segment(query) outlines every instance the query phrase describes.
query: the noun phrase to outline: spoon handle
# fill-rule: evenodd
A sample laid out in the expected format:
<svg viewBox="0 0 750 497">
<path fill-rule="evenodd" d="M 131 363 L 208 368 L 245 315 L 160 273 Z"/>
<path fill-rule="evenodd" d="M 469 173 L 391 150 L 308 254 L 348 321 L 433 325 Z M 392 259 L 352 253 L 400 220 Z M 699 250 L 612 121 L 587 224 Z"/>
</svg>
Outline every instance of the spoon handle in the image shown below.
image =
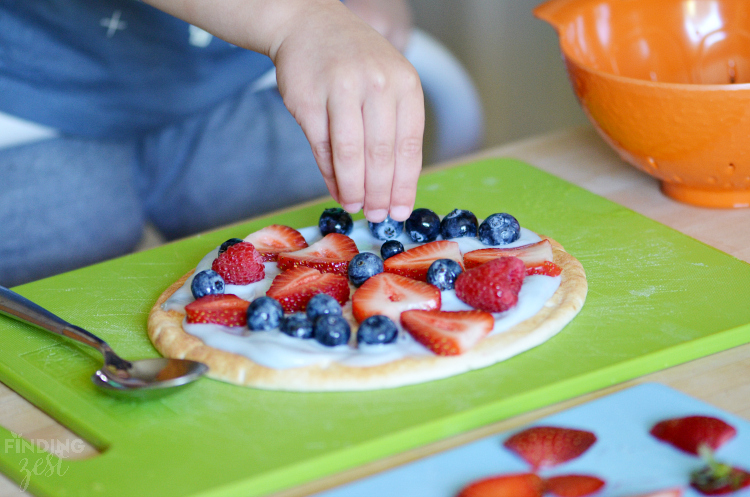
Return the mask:
<svg viewBox="0 0 750 497">
<path fill-rule="evenodd" d="M 47 310 L 22 296 L 0 285 L 0 313 L 46 330 L 78 341 L 95 348 L 103 353 L 111 349 L 103 340 L 80 327 L 71 324 Z"/>
</svg>

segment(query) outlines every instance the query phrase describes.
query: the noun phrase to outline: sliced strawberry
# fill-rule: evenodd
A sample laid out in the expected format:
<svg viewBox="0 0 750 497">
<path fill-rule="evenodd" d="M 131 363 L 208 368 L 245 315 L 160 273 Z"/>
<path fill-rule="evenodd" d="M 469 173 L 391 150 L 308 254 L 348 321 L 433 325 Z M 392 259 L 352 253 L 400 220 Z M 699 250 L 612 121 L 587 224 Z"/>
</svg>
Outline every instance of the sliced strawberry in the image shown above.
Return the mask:
<svg viewBox="0 0 750 497">
<path fill-rule="evenodd" d="M 551 467 L 578 457 L 591 447 L 598 439 L 592 432 L 568 428 L 549 426 L 538 426 L 526 429 L 511 436 L 504 442 L 504 446 L 517 454 L 531 465 L 534 470 L 545 467 Z"/>
<path fill-rule="evenodd" d="M 240 242 L 231 246 L 214 260 L 212 264 L 212 269 L 222 276 L 226 284 L 241 285 L 245 285 L 262 280 L 265 276 L 265 270 L 261 256 L 251 243 L 244 242 Z"/>
<path fill-rule="evenodd" d="M 656 438 L 670 444 L 679 449 L 690 454 L 699 455 L 699 446 L 704 445 L 715 451 L 736 435 L 736 428 L 717 418 L 706 416 L 686 416 L 688 417 L 675 418 L 662 421 L 653 426 L 650 432 Z"/>
<path fill-rule="evenodd" d="M 207 323 L 216 324 L 233 327 L 244 326 L 247 321 L 247 309 L 250 303 L 232 294 L 215 294 L 202 297 L 190 303 L 185 306 L 186 314 L 186 321 L 189 323 Z"/>
<path fill-rule="evenodd" d="M 309 300 L 318 293 L 324 293 L 333 297 L 342 305 L 348 301 L 350 291 L 347 278 L 338 274 L 330 273 L 322 273 L 315 269 L 302 266 L 283 272 L 275 277 L 266 295 L 275 299 L 280 302 L 285 313 L 291 313 L 304 310 Z"/>
<path fill-rule="evenodd" d="M 600 490 L 606 483 L 597 477 L 584 475 L 563 475 L 549 478 L 545 480 L 546 491 L 559 497 L 582 497 L 590 495 Z"/>
<path fill-rule="evenodd" d="M 511 308 L 516 305 L 525 274 L 526 268 L 520 259 L 511 256 L 492 260 L 475 268 L 467 270 L 458 275 L 455 282 L 456 296 L 462 301 L 474 308 L 490 312 L 502 312 Z"/>
<path fill-rule="evenodd" d="M 486 312 L 477 310 L 448 312 L 436 310 L 427 311 L 423 310 L 410 310 L 401 313 L 401 323 L 408 332 L 420 343 L 438 355 L 445 356 L 462 354 L 473 347 L 492 331 L 495 322 L 493 316 Z"/>
<path fill-rule="evenodd" d="M 292 252 L 307 247 L 308 245 L 303 236 L 296 230 L 288 226 L 282 225 L 270 225 L 248 235 L 243 241 L 252 243 L 262 256 L 264 262 L 276 261 L 280 252 Z"/>
<path fill-rule="evenodd" d="M 543 241 L 512 248 L 488 248 L 471 251 L 464 254 L 464 263 L 467 270 L 497 258 L 510 256 L 517 257 L 522 260 L 527 268 L 541 265 L 545 262 L 553 262 L 553 256 L 552 246 L 548 239 L 541 240 Z"/>
<path fill-rule="evenodd" d="M 278 265 L 280 269 L 286 270 L 299 266 L 310 267 L 322 272 L 335 273 L 347 276 L 348 262 L 359 252 L 354 241 L 348 236 L 337 233 L 331 233 L 308 247 L 294 252 L 283 252 L 278 255 Z"/>
<path fill-rule="evenodd" d="M 532 473 L 527 473 L 523 474 L 513 474 L 497 476 L 478 480 L 469 484 L 460 491 L 457 497 L 542 497 L 544 493 L 544 482 L 540 477 Z"/>
<path fill-rule="evenodd" d="M 413 248 L 384 260 L 384 271 L 390 272 L 422 281 L 425 281 L 428 270 L 431 264 L 438 259 L 451 259 L 457 262 L 463 269 L 463 260 L 458 243 L 451 241 L 441 240 L 427 243 Z"/>
<path fill-rule="evenodd" d="M 646 493 L 630 496 L 631 497 L 682 497 L 683 493 L 682 488 L 669 488 Z"/>
<path fill-rule="evenodd" d="M 539 266 L 527 267 L 526 270 L 526 276 L 537 275 L 542 275 L 555 277 L 560 275 L 562 271 L 562 268 L 553 262 L 546 261 Z"/>
<path fill-rule="evenodd" d="M 441 302 L 440 292 L 435 286 L 409 278 L 389 273 L 381 273 L 367 279 L 354 293 L 352 297 L 353 314 L 358 323 L 373 315 L 385 315 L 397 323 L 402 312 L 413 309 L 431 310 L 440 308 Z"/>
</svg>

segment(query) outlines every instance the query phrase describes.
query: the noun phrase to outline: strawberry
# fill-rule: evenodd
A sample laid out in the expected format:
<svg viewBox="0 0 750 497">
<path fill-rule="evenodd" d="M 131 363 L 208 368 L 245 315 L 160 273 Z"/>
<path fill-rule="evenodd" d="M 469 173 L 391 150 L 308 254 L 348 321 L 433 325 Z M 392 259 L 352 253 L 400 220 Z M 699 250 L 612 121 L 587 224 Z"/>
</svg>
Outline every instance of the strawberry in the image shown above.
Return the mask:
<svg viewBox="0 0 750 497">
<path fill-rule="evenodd" d="M 546 491 L 559 497 L 583 497 L 594 493 L 601 489 L 606 483 L 597 477 L 584 475 L 563 475 L 551 477 L 545 480 Z"/>
<path fill-rule="evenodd" d="M 670 444 L 683 451 L 695 455 L 699 455 L 699 446 L 704 445 L 715 451 L 736 435 L 736 429 L 722 420 L 713 417 L 703 416 L 688 416 L 680 418 L 674 418 L 662 421 L 653 426 L 650 432 L 656 438 Z"/>
<path fill-rule="evenodd" d="M 451 259 L 457 262 L 463 268 L 463 260 L 458 243 L 451 241 L 441 240 L 427 243 L 413 248 L 391 257 L 384 261 L 384 271 L 397 274 L 422 281 L 426 281 L 426 275 L 431 264 L 438 259 Z"/>
<path fill-rule="evenodd" d="M 243 241 L 252 243 L 259 252 L 264 262 L 276 261 L 280 252 L 292 252 L 307 247 L 308 245 L 303 236 L 296 230 L 287 226 L 274 224 L 263 228 L 248 235 Z"/>
<path fill-rule="evenodd" d="M 526 429 L 511 436 L 504 442 L 504 446 L 517 454 L 530 464 L 534 470 L 544 467 L 551 467 L 578 457 L 586 451 L 597 439 L 593 433 L 586 431 L 567 428 L 548 426 L 539 426 Z"/>
<path fill-rule="evenodd" d="M 544 482 L 540 477 L 532 473 L 527 473 L 523 474 L 513 474 L 497 476 L 478 480 L 469 484 L 460 491 L 457 497 L 542 497 L 544 492 Z"/>
<path fill-rule="evenodd" d="M 189 323 L 210 323 L 233 327 L 244 326 L 247 320 L 247 309 L 250 303 L 232 294 L 212 294 L 200 298 L 190 303 L 185 306 L 186 314 L 186 321 Z"/>
<path fill-rule="evenodd" d="M 486 263 L 463 272 L 456 277 L 455 286 L 456 296 L 462 301 L 474 308 L 490 312 L 502 312 L 516 305 L 525 274 L 526 268 L 520 259 L 511 256 L 492 260 Z"/>
<path fill-rule="evenodd" d="M 538 266 L 526 267 L 526 276 L 537 275 L 542 275 L 555 277 L 560 275 L 562 271 L 562 268 L 553 262 L 546 261 Z"/>
<path fill-rule="evenodd" d="M 291 313 L 305 310 L 308 302 L 315 294 L 324 293 L 333 297 L 342 305 L 347 302 L 349 295 L 349 287 L 347 278 L 338 274 L 330 273 L 324 273 L 312 268 L 301 266 L 283 272 L 275 277 L 266 295 L 275 299 L 280 302 L 285 313 Z"/>
<path fill-rule="evenodd" d="M 222 276 L 226 284 L 241 285 L 245 285 L 262 280 L 265 276 L 265 270 L 261 256 L 252 244 L 245 242 L 239 242 L 229 247 L 212 262 L 212 269 Z"/>
<path fill-rule="evenodd" d="M 684 491 L 680 488 L 669 488 L 646 493 L 630 496 L 631 497 L 682 497 Z"/>
<path fill-rule="evenodd" d="M 278 255 L 278 268 L 285 270 L 300 266 L 307 266 L 322 272 L 336 273 L 347 277 L 348 262 L 359 252 L 354 241 L 346 235 L 335 233 L 330 233 L 324 237 L 306 248 L 292 252 L 283 252 Z"/>
<path fill-rule="evenodd" d="M 477 310 L 448 312 L 436 310 L 410 310 L 402 313 L 400 319 L 403 326 L 417 341 L 438 355 L 445 356 L 462 354 L 474 346 L 492 331 L 495 322 L 493 316 L 486 312 Z"/>
<path fill-rule="evenodd" d="M 527 268 L 539 266 L 546 262 L 553 262 L 553 256 L 552 246 L 548 239 L 541 240 L 543 241 L 512 248 L 488 248 L 471 251 L 464 254 L 464 263 L 467 270 L 478 266 L 484 263 L 497 258 L 512 256 L 517 257 L 522 260 Z"/>
<path fill-rule="evenodd" d="M 360 322 L 373 315 L 385 315 L 397 323 L 402 312 L 411 309 L 422 309 L 426 310 L 439 309 L 441 304 L 441 298 L 440 291 L 435 287 L 426 283 L 390 273 L 380 273 L 366 280 L 354 293 L 352 297 L 352 308 L 355 319 Z"/>
<path fill-rule="evenodd" d="M 736 491 L 750 486 L 750 473 L 742 469 L 725 464 L 713 462 L 701 469 L 696 471 L 691 474 L 691 487 L 698 491 L 704 495 L 722 495 L 736 492 Z"/>
</svg>

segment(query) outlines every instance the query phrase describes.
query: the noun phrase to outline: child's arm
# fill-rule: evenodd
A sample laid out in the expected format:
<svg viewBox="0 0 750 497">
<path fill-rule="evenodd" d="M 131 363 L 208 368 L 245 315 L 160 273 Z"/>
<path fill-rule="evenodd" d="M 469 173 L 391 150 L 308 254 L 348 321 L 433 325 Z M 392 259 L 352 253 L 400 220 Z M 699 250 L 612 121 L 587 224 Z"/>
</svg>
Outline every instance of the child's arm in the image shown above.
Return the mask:
<svg viewBox="0 0 750 497">
<path fill-rule="evenodd" d="M 355 212 L 364 207 L 366 218 L 376 222 L 383 220 L 388 212 L 397 220 L 406 219 L 413 208 L 418 176 L 421 168 L 424 121 L 424 104 L 420 81 L 415 70 L 391 44 L 337 0 L 145 0 L 153 5 L 234 44 L 268 55 L 276 65 L 279 88 L 287 107 L 300 124 L 307 137 L 331 195 L 348 211 Z"/>
</svg>

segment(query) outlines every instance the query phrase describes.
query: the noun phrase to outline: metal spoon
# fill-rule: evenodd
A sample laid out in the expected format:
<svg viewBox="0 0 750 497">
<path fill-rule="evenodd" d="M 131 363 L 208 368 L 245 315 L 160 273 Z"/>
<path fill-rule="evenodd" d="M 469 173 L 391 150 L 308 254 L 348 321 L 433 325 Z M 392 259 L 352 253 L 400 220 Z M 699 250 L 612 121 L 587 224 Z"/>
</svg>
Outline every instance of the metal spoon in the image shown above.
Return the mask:
<svg viewBox="0 0 750 497">
<path fill-rule="evenodd" d="M 97 386 L 110 393 L 120 393 L 135 394 L 141 396 L 168 392 L 170 388 L 188 384 L 203 375 L 209 368 L 204 364 L 190 360 L 162 358 L 146 359 L 135 361 L 127 361 L 119 357 L 105 341 L 80 327 L 71 324 L 22 296 L 0 285 L 0 313 L 49 331 L 78 341 L 95 348 L 101 352 L 104 358 L 104 366 L 93 374 L 92 380 Z"/>
</svg>

